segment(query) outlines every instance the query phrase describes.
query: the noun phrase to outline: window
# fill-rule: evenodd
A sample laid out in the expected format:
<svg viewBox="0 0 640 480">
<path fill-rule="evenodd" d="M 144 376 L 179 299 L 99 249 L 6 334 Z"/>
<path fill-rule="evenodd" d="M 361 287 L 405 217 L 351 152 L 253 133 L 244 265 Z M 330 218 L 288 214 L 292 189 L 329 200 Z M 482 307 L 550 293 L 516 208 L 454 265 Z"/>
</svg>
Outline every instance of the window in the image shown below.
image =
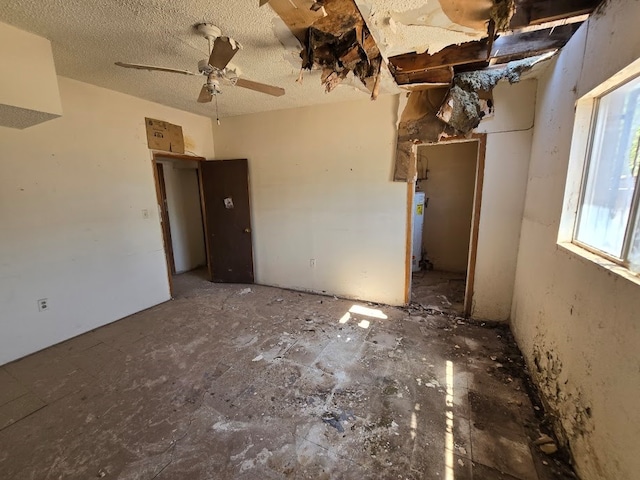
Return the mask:
<svg viewBox="0 0 640 480">
<path fill-rule="evenodd" d="M 574 243 L 594 251 L 635 272 L 640 274 L 640 190 L 639 181 L 640 159 L 640 76 L 596 98 L 590 140 L 590 148 L 583 176 L 578 214 L 574 235 Z"/>
</svg>

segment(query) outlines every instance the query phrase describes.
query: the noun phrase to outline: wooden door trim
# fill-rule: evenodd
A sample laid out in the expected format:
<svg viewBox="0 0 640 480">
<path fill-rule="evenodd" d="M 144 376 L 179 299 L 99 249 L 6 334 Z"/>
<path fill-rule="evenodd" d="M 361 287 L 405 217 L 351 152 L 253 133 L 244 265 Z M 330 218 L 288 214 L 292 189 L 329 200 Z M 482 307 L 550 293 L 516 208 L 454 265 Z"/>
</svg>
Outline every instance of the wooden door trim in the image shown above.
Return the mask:
<svg viewBox="0 0 640 480">
<path fill-rule="evenodd" d="M 173 298 L 173 282 L 172 275 L 175 270 L 175 263 L 174 261 L 168 212 L 166 210 L 166 188 L 164 181 L 163 165 L 154 159 L 152 163 L 153 167 L 153 173 L 156 192 L 157 203 L 159 211 L 165 257 L 170 293 Z"/>
<path fill-rule="evenodd" d="M 474 134 L 473 137 L 477 142 L 476 176 L 472 223 L 467 273 L 467 279 L 465 288 L 464 311 L 464 316 L 468 318 L 472 314 L 475 279 L 480 220 L 482 201 L 482 193 L 483 189 L 486 151 L 486 134 Z"/>
<path fill-rule="evenodd" d="M 413 207 L 415 192 L 415 182 L 407 182 L 407 192 L 406 197 L 407 201 L 406 218 L 406 236 L 405 249 L 406 253 L 405 258 L 405 282 L 404 301 L 407 306 L 410 303 L 411 299 L 412 275 L 413 277 L 412 266 L 412 258 L 413 254 L 412 250 L 413 234 Z"/>
<path fill-rule="evenodd" d="M 203 227 L 205 251 L 205 255 L 208 274 L 208 280 L 212 282 L 213 280 L 213 272 L 210 257 L 209 232 L 208 227 L 206 207 L 204 192 L 202 168 L 202 164 L 198 164 L 197 170 L 199 190 L 201 211 Z"/>
<path fill-rule="evenodd" d="M 169 152 L 157 151 L 152 151 L 153 160 L 158 160 L 156 159 L 160 158 L 189 161 L 196 161 L 200 162 L 203 161 L 207 161 L 205 157 L 189 155 L 173 153 Z"/>
</svg>

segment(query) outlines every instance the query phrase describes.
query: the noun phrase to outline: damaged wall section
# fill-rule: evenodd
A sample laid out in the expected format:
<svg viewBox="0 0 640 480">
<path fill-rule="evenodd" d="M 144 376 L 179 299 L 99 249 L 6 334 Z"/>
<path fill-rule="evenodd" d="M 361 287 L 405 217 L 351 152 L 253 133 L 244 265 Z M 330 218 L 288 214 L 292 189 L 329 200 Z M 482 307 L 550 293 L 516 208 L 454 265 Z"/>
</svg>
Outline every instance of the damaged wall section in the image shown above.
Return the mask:
<svg viewBox="0 0 640 480">
<path fill-rule="evenodd" d="M 478 134 L 486 133 L 486 146 L 474 288 L 473 304 L 471 314 L 473 318 L 484 320 L 505 321 L 509 319 L 511 304 L 529 163 L 535 102 L 536 80 L 530 79 L 512 85 L 507 82 L 499 82 L 493 91 L 495 114 L 484 120 L 476 130 Z M 436 142 L 441 132 L 452 132 L 451 128 L 434 115 L 447 93 L 446 89 L 430 89 L 408 98 L 402 95 L 402 101 L 398 111 L 403 113 L 397 152 L 399 158 L 409 159 L 420 143 Z M 406 178 L 413 179 L 415 164 L 411 160 L 397 162 L 397 175 Z M 441 137 L 441 143 L 452 138 Z M 453 141 L 460 141 L 465 139 L 458 137 Z"/>
<path fill-rule="evenodd" d="M 558 234 L 562 224 L 563 200 L 567 183 L 579 182 L 582 174 L 582 157 L 575 162 L 571 159 L 572 137 L 584 129 L 574 127 L 576 101 L 630 64 L 640 70 L 640 31 L 636 22 L 640 15 L 640 2 L 610 0 L 582 26 L 561 52 L 556 61 L 539 80 L 535 125 L 518 257 L 511 323 L 516 338 L 535 380 L 543 394 L 559 437 L 570 446 L 577 473 L 584 480 L 635 479 L 640 471 L 640 457 L 637 453 L 640 434 L 640 411 L 637 406 L 640 395 L 640 358 L 637 353 L 640 342 L 640 286 L 637 281 L 611 271 L 571 244 L 558 244 Z"/>
<path fill-rule="evenodd" d="M 501 67 L 479 71 L 461 73 L 454 76 L 453 85 L 449 88 L 430 88 L 411 92 L 407 99 L 398 124 L 397 152 L 394 170 L 394 181 L 414 181 L 416 169 L 415 145 L 423 143 L 434 143 L 451 136 L 466 136 L 479 126 L 482 119 L 494 114 L 494 106 L 492 91 L 501 79 L 507 79 L 510 84 L 520 81 L 521 74 L 546 57 L 535 57 L 529 59 L 513 62 Z"/>
</svg>

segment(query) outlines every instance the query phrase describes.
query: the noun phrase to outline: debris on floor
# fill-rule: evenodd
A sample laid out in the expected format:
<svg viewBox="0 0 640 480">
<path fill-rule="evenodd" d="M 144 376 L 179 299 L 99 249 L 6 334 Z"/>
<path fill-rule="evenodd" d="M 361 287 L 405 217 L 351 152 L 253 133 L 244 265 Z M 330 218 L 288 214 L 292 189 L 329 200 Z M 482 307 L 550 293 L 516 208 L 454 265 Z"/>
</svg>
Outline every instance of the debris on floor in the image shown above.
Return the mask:
<svg viewBox="0 0 640 480">
<path fill-rule="evenodd" d="M 545 409 L 531 392 L 524 362 L 505 326 L 464 321 L 453 314 L 434 314 L 339 299 L 252 285 L 252 295 L 238 296 L 238 286 L 211 283 L 197 275 L 183 274 L 175 279 L 179 297 L 0 368 L 0 478 L 118 478 L 122 479 L 351 478 L 444 478 L 448 468 L 457 478 L 540 480 L 573 478 L 563 450 L 547 454 L 535 441 L 549 432 L 543 423 Z"/>
</svg>

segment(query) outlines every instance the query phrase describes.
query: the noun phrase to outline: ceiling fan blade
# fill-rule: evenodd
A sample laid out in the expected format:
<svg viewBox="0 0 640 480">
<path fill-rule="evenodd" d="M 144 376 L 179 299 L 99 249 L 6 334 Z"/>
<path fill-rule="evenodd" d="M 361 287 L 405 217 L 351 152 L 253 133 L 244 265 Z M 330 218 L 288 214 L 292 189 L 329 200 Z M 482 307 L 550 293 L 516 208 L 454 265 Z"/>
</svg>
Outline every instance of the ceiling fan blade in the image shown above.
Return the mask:
<svg viewBox="0 0 640 480">
<path fill-rule="evenodd" d="M 201 90 L 197 101 L 200 103 L 207 103 L 212 101 L 213 97 L 213 96 L 208 90 L 206 85 L 203 85 L 202 89 Z"/>
<path fill-rule="evenodd" d="M 217 37 L 214 42 L 212 52 L 209 59 L 209 65 L 220 70 L 224 69 L 240 48 L 239 44 L 233 40 L 227 37 Z"/>
<path fill-rule="evenodd" d="M 257 82 L 242 78 L 238 78 L 236 83 L 236 87 L 237 86 L 278 97 L 279 97 L 285 94 L 285 90 L 282 88 L 269 85 Z"/>
<path fill-rule="evenodd" d="M 138 64 L 133 64 L 121 62 L 115 62 L 115 65 L 126 68 L 154 71 L 159 71 L 171 73 L 178 73 L 180 74 L 197 76 L 201 74 L 195 73 L 188 70 L 184 70 L 171 68 Z"/>
</svg>

